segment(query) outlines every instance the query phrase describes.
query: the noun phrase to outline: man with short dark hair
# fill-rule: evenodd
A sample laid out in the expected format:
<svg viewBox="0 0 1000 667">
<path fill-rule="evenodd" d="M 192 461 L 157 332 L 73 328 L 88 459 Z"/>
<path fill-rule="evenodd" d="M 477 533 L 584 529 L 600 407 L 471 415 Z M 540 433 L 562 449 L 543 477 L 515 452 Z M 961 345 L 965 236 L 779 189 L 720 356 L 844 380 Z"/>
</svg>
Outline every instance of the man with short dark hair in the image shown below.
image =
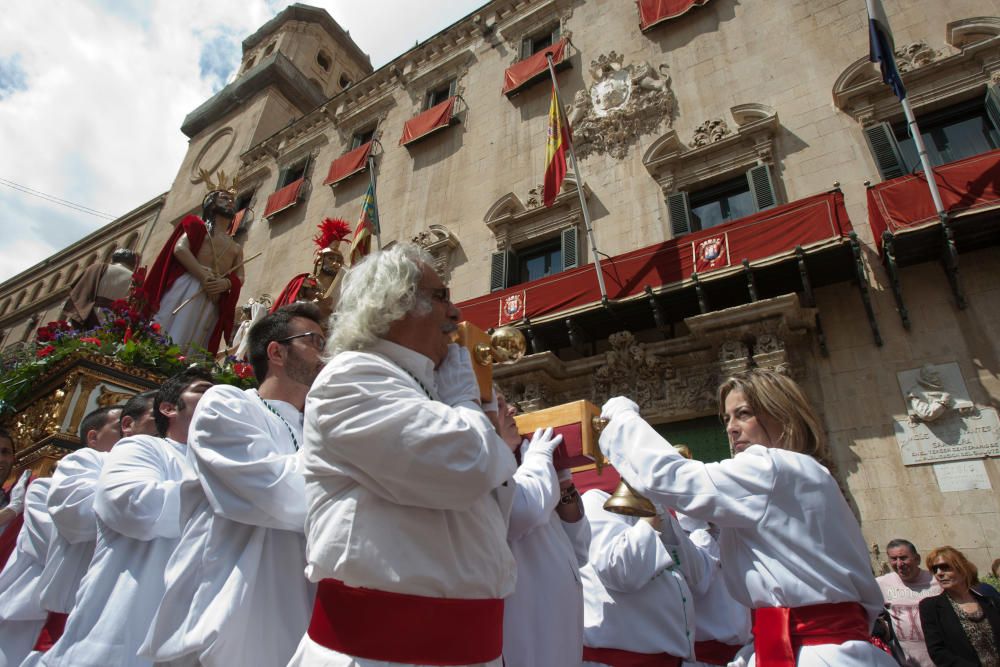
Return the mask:
<svg viewBox="0 0 1000 667">
<path fill-rule="evenodd" d="M 121 437 L 129 437 L 135 435 L 157 435 L 157 428 L 154 417 L 153 406 L 157 390 L 150 390 L 132 396 L 122 408 L 119 426 Z"/>
<path fill-rule="evenodd" d="M 97 485 L 92 505 L 97 518 L 96 544 L 89 570 L 79 590 L 62 638 L 49 650 L 44 663 L 51 667 L 134 667 L 151 664 L 136 655 L 164 589 L 164 569 L 188 519 L 190 504 L 185 499 L 199 484 L 186 456 L 189 423 L 203 394 L 213 383 L 209 372 L 194 367 L 169 378 L 155 395 L 154 412 L 160 437 L 137 435 L 120 440 L 106 457 Z"/>
<path fill-rule="evenodd" d="M 934 663 L 928 653 L 919 614 L 919 603 L 921 599 L 939 594 L 942 589 L 930 573 L 920 568 L 920 557 L 913 543 L 904 539 L 898 538 L 887 542 L 886 551 L 892 571 L 876 579 L 882 592 L 885 603 L 890 615 L 894 632 L 905 657 L 904 667 L 933 667 Z"/>
<path fill-rule="evenodd" d="M 188 455 L 204 490 L 167 568 L 166 589 L 139 654 L 158 663 L 220 667 L 239 665 L 286 665 L 308 625 L 316 587 L 304 577 L 306 498 L 299 451 L 306 393 L 322 366 L 321 356 L 325 341 L 317 306 L 295 302 L 265 316 L 249 331 L 250 355 L 260 387 L 246 390 L 220 384 L 208 390 L 199 403 L 190 430 Z"/>
<path fill-rule="evenodd" d="M 79 432 L 81 444 L 85 447 L 102 452 L 108 452 L 121 437 L 120 428 L 121 406 L 107 406 L 98 408 L 87 414 L 81 421 Z"/>
</svg>

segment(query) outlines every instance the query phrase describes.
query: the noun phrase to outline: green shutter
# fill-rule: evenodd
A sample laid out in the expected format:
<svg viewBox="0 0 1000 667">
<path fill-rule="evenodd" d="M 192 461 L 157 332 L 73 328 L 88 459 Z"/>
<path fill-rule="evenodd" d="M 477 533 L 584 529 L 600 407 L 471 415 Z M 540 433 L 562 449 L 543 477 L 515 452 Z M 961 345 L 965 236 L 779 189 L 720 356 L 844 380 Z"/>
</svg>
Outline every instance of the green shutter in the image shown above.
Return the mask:
<svg viewBox="0 0 1000 667">
<path fill-rule="evenodd" d="M 746 174 L 750 189 L 757 211 L 765 210 L 775 206 L 777 202 L 769 167 L 765 163 L 754 167 L 747 171 Z"/>
<path fill-rule="evenodd" d="M 579 265 L 578 242 L 578 230 L 576 226 L 572 226 L 561 231 L 561 244 L 562 270 L 575 268 Z"/>
<path fill-rule="evenodd" d="M 513 254 L 508 251 L 493 252 L 491 258 L 490 285 L 491 292 L 503 289 L 508 286 L 508 282 L 510 278 L 510 273 L 513 266 Z"/>
<path fill-rule="evenodd" d="M 863 129 L 877 167 L 883 180 L 888 180 L 902 176 L 908 172 L 890 124 L 886 122 L 882 122 Z"/>
<path fill-rule="evenodd" d="M 989 118 L 995 130 L 1000 132 L 1000 87 L 996 84 L 992 84 L 987 86 L 984 104 Z"/>
<path fill-rule="evenodd" d="M 681 191 L 668 195 L 666 199 L 672 233 L 675 238 L 692 231 L 689 201 L 687 192 Z"/>
</svg>

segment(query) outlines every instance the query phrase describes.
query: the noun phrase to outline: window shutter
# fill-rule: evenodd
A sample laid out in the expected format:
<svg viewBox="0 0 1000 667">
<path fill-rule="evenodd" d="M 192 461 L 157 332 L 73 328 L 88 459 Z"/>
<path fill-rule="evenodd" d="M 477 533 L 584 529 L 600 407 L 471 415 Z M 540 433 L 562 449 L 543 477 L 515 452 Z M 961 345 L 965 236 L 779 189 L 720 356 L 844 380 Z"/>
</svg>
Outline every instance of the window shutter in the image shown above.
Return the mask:
<svg viewBox="0 0 1000 667">
<path fill-rule="evenodd" d="M 681 191 L 667 195 L 667 205 L 673 237 L 677 237 L 691 232 L 691 220 L 688 196 L 686 192 Z"/>
<path fill-rule="evenodd" d="M 491 292 L 503 289 L 508 286 L 510 270 L 513 265 L 513 257 L 511 252 L 506 251 L 493 252 L 491 257 L 490 288 Z"/>
<path fill-rule="evenodd" d="M 453 79 L 449 84 L 449 89 L 448 96 L 453 98 L 456 94 L 457 90 L 457 79 Z"/>
<path fill-rule="evenodd" d="M 561 27 L 558 23 L 554 28 L 551 34 L 551 41 L 553 45 L 560 39 L 560 27 Z"/>
<path fill-rule="evenodd" d="M 775 206 L 777 202 L 769 167 L 765 164 L 754 166 L 746 174 L 750 189 L 757 211 L 762 211 Z"/>
<path fill-rule="evenodd" d="M 578 230 L 576 226 L 572 226 L 561 231 L 561 244 L 562 270 L 570 269 L 579 266 L 578 242 Z"/>
<path fill-rule="evenodd" d="M 864 132 L 874 159 L 883 180 L 888 180 L 905 175 L 907 170 L 890 124 L 883 122 L 864 128 Z"/>
<path fill-rule="evenodd" d="M 521 52 L 521 59 L 524 59 L 532 55 L 532 49 L 533 43 L 530 38 L 522 39 Z"/>
<path fill-rule="evenodd" d="M 984 103 L 988 116 L 995 130 L 1000 132 L 1000 88 L 997 84 L 987 85 L 986 95 Z"/>
</svg>

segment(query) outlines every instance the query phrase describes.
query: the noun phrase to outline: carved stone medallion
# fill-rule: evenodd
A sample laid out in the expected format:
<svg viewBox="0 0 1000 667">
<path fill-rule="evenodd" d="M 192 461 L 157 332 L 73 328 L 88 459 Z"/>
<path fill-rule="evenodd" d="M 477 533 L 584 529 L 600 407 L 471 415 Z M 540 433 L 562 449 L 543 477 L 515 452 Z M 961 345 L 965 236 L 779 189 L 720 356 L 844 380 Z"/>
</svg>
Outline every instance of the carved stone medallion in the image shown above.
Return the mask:
<svg viewBox="0 0 1000 667">
<path fill-rule="evenodd" d="M 671 80 L 666 66 L 661 64 L 656 70 L 648 63 L 623 65 L 624 57 L 613 51 L 592 61 L 589 70 L 594 82 L 590 88 L 578 91 L 567 109 L 567 116 L 573 129 L 574 145 L 578 157 L 582 158 L 592 153 L 608 154 L 617 159 L 623 159 L 641 135 L 652 133 L 664 123 L 670 127 L 676 100 L 670 86 Z"/>
</svg>

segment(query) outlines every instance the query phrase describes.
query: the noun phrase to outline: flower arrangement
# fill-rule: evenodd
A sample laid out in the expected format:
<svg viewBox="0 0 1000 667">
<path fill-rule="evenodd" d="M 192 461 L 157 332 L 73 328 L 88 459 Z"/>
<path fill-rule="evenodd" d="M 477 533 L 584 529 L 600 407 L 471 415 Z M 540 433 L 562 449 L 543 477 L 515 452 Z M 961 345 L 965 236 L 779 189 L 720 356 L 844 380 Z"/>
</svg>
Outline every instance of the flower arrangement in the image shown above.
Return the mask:
<svg viewBox="0 0 1000 667">
<path fill-rule="evenodd" d="M 13 411 L 15 407 L 29 392 L 36 380 L 61 361 L 75 355 L 112 361 L 167 377 L 193 365 L 208 367 L 217 382 L 246 388 L 257 384 L 251 366 L 232 357 L 218 361 L 204 349 L 182 355 L 181 349 L 165 336 L 159 324 L 144 317 L 134 302 L 119 299 L 106 309 L 100 309 L 102 324 L 94 329 L 82 330 L 63 320 L 51 322 L 38 328 L 35 341 L 3 357 L 0 369 L 0 416 Z"/>
</svg>

